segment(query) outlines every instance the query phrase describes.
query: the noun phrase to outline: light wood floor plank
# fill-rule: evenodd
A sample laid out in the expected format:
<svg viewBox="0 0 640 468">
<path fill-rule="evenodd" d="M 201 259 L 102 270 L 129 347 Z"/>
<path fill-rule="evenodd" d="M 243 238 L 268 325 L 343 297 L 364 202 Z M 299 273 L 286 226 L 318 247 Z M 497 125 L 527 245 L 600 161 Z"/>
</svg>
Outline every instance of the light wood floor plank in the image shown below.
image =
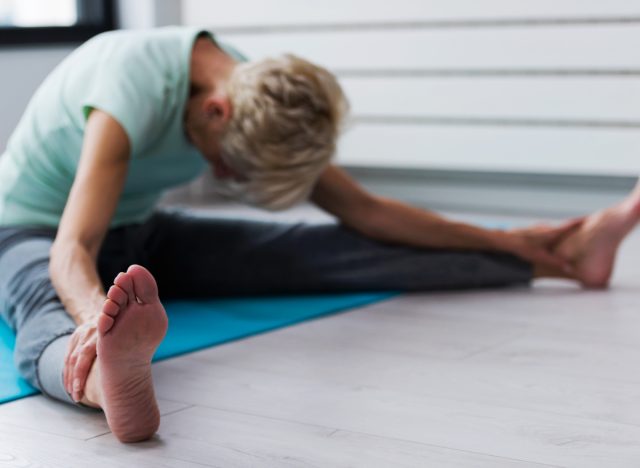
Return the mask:
<svg viewBox="0 0 640 468">
<path fill-rule="evenodd" d="M 601 459 L 608 459 L 609 466 L 629 466 L 640 458 L 640 426 L 613 423 L 562 414 L 542 413 L 474 401 L 472 391 L 467 401 L 418 395 L 402 390 L 393 391 L 367 386 L 305 379 L 226 367 L 203 366 L 200 362 L 186 358 L 179 363 L 167 361 L 157 366 L 155 375 L 159 384 L 159 395 L 166 396 L 171 387 L 169 381 L 174 379 L 182 383 L 172 391 L 180 391 L 180 398 L 184 401 L 231 411 L 244 412 L 277 419 L 332 427 L 379 436 L 540 463 L 563 465 L 574 462 L 582 466 L 601 466 Z M 197 368 L 208 370 L 197 376 Z"/>
<path fill-rule="evenodd" d="M 157 439 L 148 443 L 156 448 L 155 453 L 169 459 L 228 467 L 326 467 L 408 467 L 439 466 L 488 468 L 509 467 L 537 467 L 548 466 L 431 446 L 340 430 L 330 427 L 295 423 L 235 412 L 223 411 L 206 407 L 196 406 L 165 417 Z M 110 434 L 91 441 L 118 450 L 119 444 Z"/>
<path fill-rule="evenodd" d="M 42 395 L 38 395 L 15 401 L 0 406 L 0 425 L 9 424 L 45 433 L 53 434 L 80 439 L 88 439 L 109 432 L 104 415 L 101 411 L 88 408 L 71 405 L 50 399 Z M 161 414 L 168 414 L 187 407 L 187 404 L 169 400 L 160 399 L 158 402 Z"/>
<path fill-rule="evenodd" d="M 0 466 L 14 468 L 132 468 L 154 468 L 158 467 L 175 468 L 197 468 L 203 465 L 179 460 L 169 460 L 157 454 L 152 444 L 144 449 L 134 446 L 127 446 L 111 447 L 100 444 L 91 444 L 85 441 L 31 430 L 9 424 L 1 424 L 0 429 Z"/>
<path fill-rule="evenodd" d="M 261 380 L 269 379 L 271 374 L 301 379 L 311 383 L 351 385 L 355 387 L 367 387 L 407 393 L 416 397 L 425 396 L 483 403 L 505 407 L 587 418 L 615 423 L 640 425 L 640 407 L 637 403 L 640 392 L 640 384 L 629 381 L 623 383 L 618 380 L 528 367 L 501 361 L 481 363 L 472 359 L 451 362 L 447 360 L 407 355 L 400 359 L 385 352 L 366 350 L 355 347 L 333 347 L 329 345 L 331 322 L 327 320 L 325 333 L 316 328 L 316 333 L 296 333 L 296 329 L 288 329 L 257 337 L 239 344 L 230 344 L 192 355 L 188 358 L 199 362 L 195 365 L 215 374 L 217 367 L 240 369 L 257 372 Z M 508 344 L 497 349 L 508 349 Z"/>
</svg>

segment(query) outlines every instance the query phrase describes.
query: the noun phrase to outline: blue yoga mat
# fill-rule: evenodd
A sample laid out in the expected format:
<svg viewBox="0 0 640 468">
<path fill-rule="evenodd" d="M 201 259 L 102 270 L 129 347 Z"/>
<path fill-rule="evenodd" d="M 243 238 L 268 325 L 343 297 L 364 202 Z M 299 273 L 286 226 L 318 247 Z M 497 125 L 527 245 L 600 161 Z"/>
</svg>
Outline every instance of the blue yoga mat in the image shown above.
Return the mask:
<svg viewBox="0 0 640 468">
<path fill-rule="evenodd" d="M 154 356 L 154 361 L 168 358 L 283 327 L 299 322 L 376 302 L 394 296 L 396 292 L 372 293 L 257 298 L 221 299 L 202 301 L 180 301 L 168 303 L 166 308 L 169 319 L 169 327 L 167 335 Z M 0 404 L 38 393 L 39 392 L 20 377 L 13 363 L 13 351 L 16 337 L 8 326 L 0 319 Z"/>
</svg>

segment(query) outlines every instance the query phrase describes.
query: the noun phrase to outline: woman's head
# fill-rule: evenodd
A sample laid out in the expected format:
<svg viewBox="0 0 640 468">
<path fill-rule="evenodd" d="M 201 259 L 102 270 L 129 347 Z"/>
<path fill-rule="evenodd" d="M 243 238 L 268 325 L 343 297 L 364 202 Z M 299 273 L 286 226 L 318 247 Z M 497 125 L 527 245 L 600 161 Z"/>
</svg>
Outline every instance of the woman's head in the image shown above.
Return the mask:
<svg viewBox="0 0 640 468">
<path fill-rule="evenodd" d="M 333 155 L 344 118 L 348 110 L 348 103 L 335 77 L 325 69 L 293 55 L 285 55 L 256 62 L 239 64 L 234 69 L 227 84 L 226 92 L 231 105 L 231 114 L 220 140 L 221 157 L 226 165 L 245 178 L 243 182 L 231 181 L 228 185 L 233 185 L 235 194 L 249 203 L 273 210 L 286 208 L 306 198 Z"/>
</svg>

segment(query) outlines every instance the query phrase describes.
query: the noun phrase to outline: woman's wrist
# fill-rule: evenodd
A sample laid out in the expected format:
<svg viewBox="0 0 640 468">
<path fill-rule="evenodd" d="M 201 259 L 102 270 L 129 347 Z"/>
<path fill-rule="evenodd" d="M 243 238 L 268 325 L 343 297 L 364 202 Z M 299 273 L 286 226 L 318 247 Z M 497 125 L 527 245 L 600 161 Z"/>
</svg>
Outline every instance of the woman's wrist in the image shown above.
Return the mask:
<svg viewBox="0 0 640 468">
<path fill-rule="evenodd" d="M 79 326 L 86 323 L 95 323 L 103 307 L 104 301 L 106 300 L 106 296 L 101 292 L 93 295 L 93 297 L 83 305 L 78 304 L 69 308 L 78 312 L 72 316 L 77 325 Z"/>
<path fill-rule="evenodd" d="M 512 240 L 513 236 L 510 232 L 502 229 L 489 229 L 487 235 L 487 240 L 489 249 L 495 251 L 507 252 L 511 252 L 513 244 Z"/>
<path fill-rule="evenodd" d="M 87 323 L 91 323 L 96 322 L 99 315 L 99 311 L 94 313 L 85 313 L 80 315 L 76 318 L 74 318 L 74 320 L 78 326 L 83 325 Z"/>
</svg>

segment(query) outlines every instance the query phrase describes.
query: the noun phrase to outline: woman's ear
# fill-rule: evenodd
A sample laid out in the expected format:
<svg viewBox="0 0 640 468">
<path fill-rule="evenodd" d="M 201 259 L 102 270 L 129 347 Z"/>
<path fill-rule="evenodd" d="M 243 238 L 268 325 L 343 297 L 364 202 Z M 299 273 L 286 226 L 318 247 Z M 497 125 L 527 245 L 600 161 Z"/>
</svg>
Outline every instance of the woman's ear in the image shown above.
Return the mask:
<svg viewBox="0 0 640 468">
<path fill-rule="evenodd" d="M 207 118 L 216 129 L 223 129 L 231 118 L 231 103 L 229 98 L 225 95 L 219 95 L 213 94 L 206 98 L 203 104 L 204 108 L 204 112 Z"/>
</svg>

